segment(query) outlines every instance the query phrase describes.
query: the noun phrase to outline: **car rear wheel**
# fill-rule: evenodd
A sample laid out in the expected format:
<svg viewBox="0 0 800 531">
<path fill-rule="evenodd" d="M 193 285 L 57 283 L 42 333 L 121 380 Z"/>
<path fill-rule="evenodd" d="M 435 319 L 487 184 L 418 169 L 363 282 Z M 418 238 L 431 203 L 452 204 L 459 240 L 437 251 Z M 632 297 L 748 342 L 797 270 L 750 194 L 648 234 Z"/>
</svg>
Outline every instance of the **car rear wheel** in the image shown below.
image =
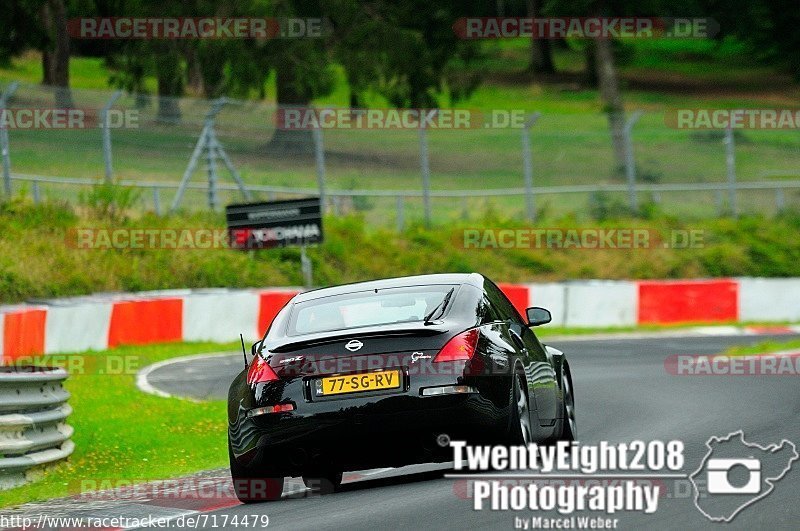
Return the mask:
<svg viewBox="0 0 800 531">
<path fill-rule="evenodd" d="M 233 483 L 234 493 L 241 502 L 247 504 L 268 501 L 274 501 L 280 499 L 283 491 L 284 481 L 284 477 L 264 477 L 256 471 L 251 470 L 241 466 L 236 460 L 233 454 L 229 440 L 228 446 L 229 450 L 230 471 Z"/>
<path fill-rule="evenodd" d="M 301 476 L 306 487 L 322 494 L 330 494 L 339 490 L 342 484 L 343 472 L 330 471 L 323 473 L 315 473 Z"/>
<path fill-rule="evenodd" d="M 562 372 L 563 406 L 563 425 L 562 434 L 559 440 L 572 441 L 577 440 L 577 428 L 575 412 L 575 404 L 571 378 L 568 366 L 565 366 Z"/>
<path fill-rule="evenodd" d="M 519 373 L 515 373 L 512 381 L 511 400 L 510 407 L 511 411 L 509 432 L 509 445 L 528 445 L 532 440 L 532 430 L 531 426 L 529 402 L 524 377 L 521 377 Z"/>
</svg>

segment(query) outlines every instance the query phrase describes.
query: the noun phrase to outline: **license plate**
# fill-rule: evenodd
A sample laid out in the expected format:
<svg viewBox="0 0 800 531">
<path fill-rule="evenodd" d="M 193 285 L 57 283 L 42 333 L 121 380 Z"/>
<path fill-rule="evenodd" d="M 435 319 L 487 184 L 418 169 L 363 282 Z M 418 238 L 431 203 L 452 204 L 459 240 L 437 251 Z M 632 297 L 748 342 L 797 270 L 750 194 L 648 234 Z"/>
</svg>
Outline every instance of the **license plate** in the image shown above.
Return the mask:
<svg viewBox="0 0 800 531">
<path fill-rule="evenodd" d="M 323 396 L 398 388 L 401 386 L 401 376 L 399 370 L 391 370 L 387 371 L 380 371 L 361 374 L 327 377 L 316 380 L 316 395 Z"/>
</svg>

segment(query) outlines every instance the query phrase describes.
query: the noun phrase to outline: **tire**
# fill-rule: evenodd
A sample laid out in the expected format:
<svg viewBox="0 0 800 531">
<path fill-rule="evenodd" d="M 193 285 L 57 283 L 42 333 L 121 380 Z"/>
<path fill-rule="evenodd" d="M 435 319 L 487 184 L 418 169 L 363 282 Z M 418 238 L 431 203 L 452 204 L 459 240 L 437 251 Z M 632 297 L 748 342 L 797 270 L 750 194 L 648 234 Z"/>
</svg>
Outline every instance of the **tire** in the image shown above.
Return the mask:
<svg viewBox="0 0 800 531">
<path fill-rule="evenodd" d="M 517 445 L 527 445 L 532 442 L 533 436 L 530 417 L 530 406 L 524 378 L 519 373 L 515 372 L 512 381 L 510 409 L 509 429 L 508 444 L 512 446 Z"/>
<path fill-rule="evenodd" d="M 233 485 L 235 495 L 241 502 L 246 504 L 280 500 L 283 491 L 284 481 L 284 477 L 262 477 L 256 472 L 240 466 L 234 457 L 229 440 L 228 445 L 229 453 L 230 469 Z"/>
<path fill-rule="evenodd" d="M 567 441 L 573 441 L 577 440 L 577 426 L 575 416 L 575 411 L 574 394 L 569 366 L 565 364 L 562 373 L 563 405 L 563 415 L 562 432 L 558 440 Z"/>
<path fill-rule="evenodd" d="M 343 472 L 330 471 L 320 474 L 321 473 L 305 474 L 301 477 L 306 487 L 322 494 L 331 494 L 340 490 L 342 484 Z"/>
</svg>

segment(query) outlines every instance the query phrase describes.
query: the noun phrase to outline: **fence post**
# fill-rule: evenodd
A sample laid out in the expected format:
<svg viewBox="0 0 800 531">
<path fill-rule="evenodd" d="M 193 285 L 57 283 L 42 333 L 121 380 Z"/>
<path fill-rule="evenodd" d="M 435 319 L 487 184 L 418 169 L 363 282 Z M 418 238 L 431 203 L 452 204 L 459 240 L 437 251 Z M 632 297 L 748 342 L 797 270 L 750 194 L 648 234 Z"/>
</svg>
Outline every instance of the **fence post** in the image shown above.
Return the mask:
<svg viewBox="0 0 800 531">
<path fill-rule="evenodd" d="M 326 201 L 326 191 L 325 182 L 326 178 L 325 169 L 325 164 L 324 147 L 322 131 L 321 127 L 314 127 L 312 130 L 314 144 L 317 179 L 321 208 L 323 214 L 325 213 Z"/>
<path fill-rule="evenodd" d="M 642 115 L 642 111 L 635 111 L 626 122 L 624 129 L 625 157 L 625 171 L 629 194 L 630 209 L 635 213 L 638 213 L 638 199 L 636 189 L 636 172 L 632 141 L 632 128 Z"/>
<path fill-rule="evenodd" d="M 404 229 L 404 196 L 396 196 L 396 215 L 397 231 L 401 233 Z"/>
<path fill-rule="evenodd" d="M 738 209 L 736 187 L 735 146 L 733 130 L 729 124 L 725 131 L 725 135 L 726 165 L 728 189 L 729 203 L 731 214 L 734 218 L 738 217 Z"/>
<path fill-rule="evenodd" d="M 0 149 L 2 152 L 2 159 L 4 183 L 4 188 L 6 196 L 10 198 L 12 193 L 11 176 L 10 153 L 8 128 L 3 126 L 0 130 Z M 10 98 L 20 85 L 16 82 L 12 82 L 6 89 L 0 98 L 0 113 L 4 110 Z"/>
<path fill-rule="evenodd" d="M 40 190 L 39 183 L 38 181 L 34 181 L 32 186 L 33 200 L 35 205 L 39 205 L 41 200 Z"/>
<path fill-rule="evenodd" d="M 312 262 L 308 257 L 306 251 L 306 246 L 302 244 L 301 249 L 301 270 L 304 280 L 304 287 L 307 289 L 311 289 L 313 286 L 313 266 Z"/>
<path fill-rule="evenodd" d="M 160 209 L 160 195 L 159 190 L 157 186 L 153 186 L 153 199 L 154 211 L 157 216 L 161 216 Z"/>
<path fill-rule="evenodd" d="M 429 227 L 431 223 L 430 185 L 430 175 L 429 158 L 428 143 L 426 123 L 426 117 L 421 115 L 420 120 L 419 136 L 420 148 L 420 160 L 423 189 L 423 201 L 425 225 Z M 424 113 L 431 112 L 435 114 L 435 110 L 431 111 L 420 111 Z"/>
<path fill-rule="evenodd" d="M 194 149 L 187 167 L 180 182 L 170 210 L 172 212 L 176 211 L 181 202 L 188 183 L 195 170 L 204 150 L 206 150 L 208 181 L 208 192 L 209 206 L 212 210 L 216 209 L 217 200 L 216 185 L 217 178 L 215 160 L 219 156 L 231 172 L 245 198 L 249 198 L 249 194 L 235 170 L 231 171 L 232 165 L 216 139 L 214 128 L 216 116 L 229 101 L 224 97 L 212 101 L 211 109 L 205 115 L 203 128 Z"/>
<path fill-rule="evenodd" d="M 101 111 L 101 122 L 100 126 L 102 130 L 103 153 L 105 166 L 105 178 L 106 182 L 111 182 L 113 177 L 112 164 L 112 150 L 110 124 L 108 113 L 113 105 L 122 95 L 122 91 L 115 91 Z"/>
<path fill-rule="evenodd" d="M 216 152 L 213 144 L 208 146 L 206 153 L 206 160 L 208 180 L 208 203 L 210 210 L 215 211 L 218 203 L 217 196 L 217 182 L 216 159 Z M 213 118 L 211 118 L 212 122 L 211 128 L 213 128 Z"/>
<path fill-rule="evenodd" d="M 530 129 L 541 115 L 541 113 L 537 112 L 530 115 L 525 123 L 521 131 L 522 139 L 522 149 L 523 161 L 524 181 L 526 193 L 526 214 L 529 222 L 535 222 L 535 207 L 533 191 L 533 173 L 532 156 L 530 142 Z"/>
<path fill-rule="evenodd" d="M 783 212 L 785 208 L 785 197 L 783 188 L 776 188 L 775 194 L 776 208 L 776 212 L 779 214 Z"/>
</svg>

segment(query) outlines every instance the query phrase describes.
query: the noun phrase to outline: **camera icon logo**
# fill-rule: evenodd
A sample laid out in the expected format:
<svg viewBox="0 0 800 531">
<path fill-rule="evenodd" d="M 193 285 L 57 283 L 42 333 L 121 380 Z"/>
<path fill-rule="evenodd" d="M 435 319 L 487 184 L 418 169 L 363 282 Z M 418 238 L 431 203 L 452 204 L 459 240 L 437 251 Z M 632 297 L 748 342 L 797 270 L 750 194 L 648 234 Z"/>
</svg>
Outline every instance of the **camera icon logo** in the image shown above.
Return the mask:
<svg viewBox="0 0 800 531">
<path fill-rule="evenodd" d="M 710 494 L 758 494 L 761 489 L 761 463 L 758 459 L 752 458 L 728 459 L 721 458 L 713 459 L 709 459 L 706 466 L 707 472 L 707 492 Z M 734 486 L 730 479 L 730 473 L 738 467 L 744 467 L 749 473 L 749 477 L 746 483 L 740 486 Z"/>
<path fill-rule="evenodd" d="M 765 445 L 749 442 L 745 439 L 743 431 L 739 430 L 724 436 L 712 436 L 706 443 L 707 452 L 696 470 L 688 476 L 694 490 L 694 503 L 698 510 L 712 522 L 730 522 L 743 510 L 769 495 L 790 471 L 792 464 L 800 458 L 795 444 L 785 438 L 779 442 Z"/>
</svg>

